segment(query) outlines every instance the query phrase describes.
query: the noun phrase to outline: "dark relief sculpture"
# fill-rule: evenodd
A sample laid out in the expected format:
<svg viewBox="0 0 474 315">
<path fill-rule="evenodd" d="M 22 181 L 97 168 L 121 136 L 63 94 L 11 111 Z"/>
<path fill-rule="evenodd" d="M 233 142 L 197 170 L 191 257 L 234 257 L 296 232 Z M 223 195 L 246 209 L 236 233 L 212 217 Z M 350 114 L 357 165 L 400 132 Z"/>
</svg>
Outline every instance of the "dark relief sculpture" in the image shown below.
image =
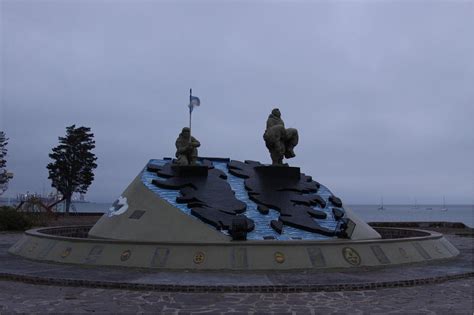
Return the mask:
<svg viewBox="0 0 474 315">
<path fill-rule="evenodd" d="M 245 161 L 245 163 L 237 161 L 229 161 L 228 166 L 229 172 L 234 175 L 245 179 L 244 183 L 250 199 L 259 205 L 259 211 L 262 213 L 268 212 L 267 206 L 280 212 L 279 220 L 282 224 L 276 222 L 271 222 L 271 227 L 281 234 L 283 224 L 304 230 L 321 234 L 328 236 L 337 236 L 344 237 L 345 224 L 341 224 L 336 230 L 330 230 L 319 225 L 313 218 L 326 219 L 326 212 L 316 210 L 311 207 L 317 205 L 324 209 L 327 206 L 325 201 L 319 196 L 311 193 L 316 193 L 320 185 L 309 176 L 301 174 L 299 168 L 291 167 L 284 167 L 266 166 L 254 161 Z M 344 214 L 342 209 L 334 210 L 336 220 L 340 220 L 344 223 L 342 218 Z M 333 205 L 341 199 L 333 196 L 330 201 Z"/>
<path fill-rule="evenodd" d="M 200 146 L 200 142 L 195 138 L 191 136 L 190 132 L 190 128 L 184 127 L 181 132 L 177 139 L 175 144 L 177 149 L 176 154 L 177 159 L 176 164 L 181 165 L 195 165 L 198 157 L 198 152 L 197 148 Z"/>
<path fill-rule="evenodd" d="M 298 131 L 293 128 L 286 129 L 283 121 L 281 118 L 281 114 L 278 108 L 272 109 L 272 111 L 267 120 L 266 129 L 263 136 L 266 146 L 270 153 L 273 165 L 283 165 L 283 158 L 287 158 L 287 159 L 295 157 L 294 148 L 298 143 Z"/>
<path fill-rule="evenodd" d="M 241 230 L 244 228 L 248 232 L 254 230 L 254 222 L 242 214 L 246 209 L 246 204 L 236 198 L 233 191 L 227 181 L 227 175 L 220 170 L 214 168 L 211 161 L 204 160 L 201 165 L 187 166 L 181 166 L 171 162 L 161 166 L 149 164 L 147 168 L 149 172 L 155 172 L 158 176 L 166 178 L 162 180 L 153 180 L 152 183 L 161 188 L 179 190 L 181 195 L 176 201 L 179 203 L 186 203 L 191 210 L 191 214 L 205 222 L 212 225 L 218 229 L 228 230 L 232 236 L 232 226 Z M 245 239 L 242 235 L 238 235 L 233 239 Z M 241 233 L 242 231 L 235 231 Z"/>
</svg>

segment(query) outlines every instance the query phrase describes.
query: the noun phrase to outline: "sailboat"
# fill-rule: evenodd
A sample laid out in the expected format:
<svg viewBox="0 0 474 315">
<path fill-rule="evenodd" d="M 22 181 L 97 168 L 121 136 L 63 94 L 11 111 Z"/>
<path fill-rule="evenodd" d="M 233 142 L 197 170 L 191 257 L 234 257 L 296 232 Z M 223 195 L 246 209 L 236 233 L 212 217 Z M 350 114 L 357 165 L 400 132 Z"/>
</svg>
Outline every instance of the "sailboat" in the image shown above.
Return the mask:
<svg viewBox="0 0 474 315">
<path fill-rule="evenodd" d="M 447 211 L 448 210 L 446 206 L 445 200 L 445 196 L 443 196 L 443 208 L 442 206 L 441 211 Z"/>
<path fill-rule="evenodd" d="M 377 209 L 380 210 L 385 210 L 383 202 L 383 195 L 381 198 L 381 204 L 379 208 Z"/>
<path fill-rule="evenodd" d="M 414 209 L 418 209 L 419 207 L 417 203 L 417 199 L 415 197 L 415 201 L 413 206 L 411 207 Z"/>
</svg>

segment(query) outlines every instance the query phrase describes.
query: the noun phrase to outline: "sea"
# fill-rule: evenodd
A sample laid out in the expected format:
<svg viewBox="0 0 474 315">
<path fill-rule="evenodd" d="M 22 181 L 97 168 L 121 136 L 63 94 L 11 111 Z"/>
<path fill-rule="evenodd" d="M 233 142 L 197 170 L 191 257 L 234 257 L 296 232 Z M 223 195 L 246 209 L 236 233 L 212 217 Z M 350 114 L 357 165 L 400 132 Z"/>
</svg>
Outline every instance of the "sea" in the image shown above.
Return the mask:
<svg viewBox="0 0 474 315">
<path fill-rule="evenodd" d="M 420 205 L 416 206 L 410 205 L 384 205 L 383 210 L 379 210 L 380 205 L 347 205 L 357 214 L 367 222 L 433 222 L 437 221 L 452 222 L 460 222 L 472 228 L 474 227 L 474 205 Z"/>
<path fill-rule="evenodd" d="M 380 205 L 347 205 L 357 214 L 367 222 L 433 222 L 437 221 L 454 222 L 460 222 L 474 229 L 474 204 L 469 205 L 447 205 L 443 207 L 443 205 L 384 205 L 383 210 L 379 210 Z M 111 207 L 112 203 L 84 202 L 73 203 L 71 212 L 84 213 L 104 213 Z M 4 205 L 8 204 L 8 200 L 0 200 L 0 205 Z"/>
</svg>

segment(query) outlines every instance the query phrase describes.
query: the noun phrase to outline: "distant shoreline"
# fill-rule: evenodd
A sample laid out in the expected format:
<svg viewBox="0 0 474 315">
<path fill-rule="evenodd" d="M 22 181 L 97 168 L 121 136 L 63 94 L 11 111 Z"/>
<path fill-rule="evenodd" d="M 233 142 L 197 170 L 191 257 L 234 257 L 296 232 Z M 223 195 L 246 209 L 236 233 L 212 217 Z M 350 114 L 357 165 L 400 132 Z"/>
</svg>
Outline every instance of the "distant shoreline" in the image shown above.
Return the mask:
<svg viewBox="0 0 474 315">
<path fill-rule="evenodd" d="M 385 204 L 382 211 L 379 204 L 350 204 L 346 206 L 351 209 L 359 215 L 365 222 L 460 222 L 470 227 L 474 227 L 474 204 L 448 204 L 444 206 L 440 204 L 421 204 L 415 205 L 411 204 Z M 98 203 L 92 202 L 85 202 L 73 203 L 70 213 L 79 216 L 99 216 L 107 212 L 112 203 Z M 0 198 L 0 206 L 6 205 Z M 447 212 L 442 208 L 447 207 Z"/>
<path fill-rule="evenodd" d="M 75 201 L 77 200 L 71 202 L 74 204 L 89 204 L 110 205 L 113 203 L 113 200 L 109 202 L 84 201 Z M 0 197 L 0 205 L 4 205 L 4 204 L 9 202 L 13 204 L 21 202 L 16 199 L 5 197 Z M 380 203 L 349 203 L 351 204 L 346 204 L 348 207 L 357 206 L 357 207 L 362 206 L 380 206 Z M 402 207 L 413 207 L 413 204 L 395 203 L 384 203 L 384 206 L 389 207 L 401 206 Z M 474 207 L 474 203 L 447 203 L 446 206 L 467 206 Z M 442 206 L 442 203 L 421 203 L 416 205 L 417 207 L 438 206 Z"/>
</svg>

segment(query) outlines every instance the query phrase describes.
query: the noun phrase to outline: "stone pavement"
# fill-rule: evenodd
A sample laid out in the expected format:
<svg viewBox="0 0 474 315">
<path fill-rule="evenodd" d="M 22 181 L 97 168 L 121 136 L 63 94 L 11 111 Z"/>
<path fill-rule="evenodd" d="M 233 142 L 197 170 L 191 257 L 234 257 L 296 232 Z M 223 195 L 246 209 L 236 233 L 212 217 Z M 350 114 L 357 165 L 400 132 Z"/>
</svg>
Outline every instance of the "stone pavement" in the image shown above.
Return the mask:
<svg viewBox="0 0 474 315">
<path fill-rule="evenodd" d="M 137 291 L 110 289 L 93 289 L 89 288 L 31 285 L 18 282 L 0 281 L 0 314 L 21 313 L 144 313 L 185 314 L 250 314 L 254 313 L 267 314 L 418 314 L 474 314 L 473 298 L 474 278 L 454 281 L 449 281 L 439 284 L 374 290 L 329 292 L 283 293 L 184 293 Z"/>
</svg>

